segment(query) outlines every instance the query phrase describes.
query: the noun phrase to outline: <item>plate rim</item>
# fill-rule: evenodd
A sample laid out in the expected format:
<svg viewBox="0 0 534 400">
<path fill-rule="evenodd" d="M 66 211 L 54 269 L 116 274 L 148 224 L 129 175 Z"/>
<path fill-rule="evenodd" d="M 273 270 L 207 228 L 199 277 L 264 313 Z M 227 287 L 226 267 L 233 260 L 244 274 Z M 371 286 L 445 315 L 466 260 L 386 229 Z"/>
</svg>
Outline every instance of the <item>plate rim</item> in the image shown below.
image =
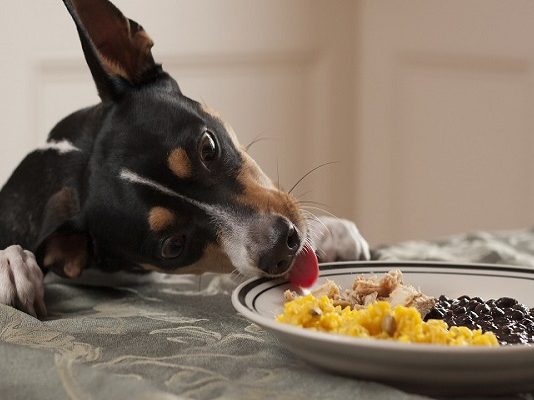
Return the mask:
<svg viewBox="0 0 534 400">
<path fill-rule="evenodd" d="M 409 343 L 353 337 L 344 335 L 315 331 L 277 322 L 273 319 L 265 317 L 251 310 L 241 302 L 241 298 L 246 298 L 246 294 L 241 293 L 246 286 L 256 282 L 260 285 L 270 281 L 280 284 L 290 283 L 285 279 L 272 279 L 264 277 L 249 278 L 232 291 L 231 301 L 235 310 L 256 324 L 282 334 L 302 337 L 311 341 L 324 342 L 334 345 L 365 347 L 371 349 L 406 351 L 421 353 L 440 353 L 453 354 L 463 353 L 483 355 L 528 353 L 534 353 L 534 346 L 515 344 L 495 347 L 455 346 L 448 346 L 436 344 L 418 343 Z M 460 263 L 441 261 L 349 261 L 325 263 L 319 264 L 319 278 L 323 272 L 338 268 L 355 268 L 359 266 L 378 267 L 444 267 L 452 269 L 471 269 L 495 271 L 504 271 L 530 274 L 534 276 L 534 269 L 519 266 L 503 264 L 471 263 Z"/>
</svg>

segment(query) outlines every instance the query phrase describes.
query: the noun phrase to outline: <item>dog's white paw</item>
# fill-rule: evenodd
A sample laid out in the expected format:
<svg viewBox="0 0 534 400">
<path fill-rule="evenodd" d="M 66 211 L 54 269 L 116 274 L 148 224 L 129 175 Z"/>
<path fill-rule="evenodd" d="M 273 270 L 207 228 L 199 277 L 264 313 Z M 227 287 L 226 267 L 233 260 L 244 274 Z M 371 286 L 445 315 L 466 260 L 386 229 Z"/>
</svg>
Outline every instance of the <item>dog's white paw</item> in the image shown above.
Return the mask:
<svg viewBox="0 0 534 400">
<path fill-rule="evenodd" d="M 320 262 L 344 261 L 359 260 L 370 260 L 370 255 L 369 246 L 367 242 L 363 237 L 354 223 L 349 220 L 325 216 L 320 216 L 317 221 L 310 222 L 310 237 L 312 245 L 317 252 Z"/>
<path fill-rule="evenodd" d="M 17 245 L 13 245 L 4 250 L 0 250 L 0 304 L 4 304 L 13 306 L 34 316 L 46 316 L 46 310 L 44 300 L 44 295 L 43 274 L 36 261 L 34 254 Z"/>
</svg>

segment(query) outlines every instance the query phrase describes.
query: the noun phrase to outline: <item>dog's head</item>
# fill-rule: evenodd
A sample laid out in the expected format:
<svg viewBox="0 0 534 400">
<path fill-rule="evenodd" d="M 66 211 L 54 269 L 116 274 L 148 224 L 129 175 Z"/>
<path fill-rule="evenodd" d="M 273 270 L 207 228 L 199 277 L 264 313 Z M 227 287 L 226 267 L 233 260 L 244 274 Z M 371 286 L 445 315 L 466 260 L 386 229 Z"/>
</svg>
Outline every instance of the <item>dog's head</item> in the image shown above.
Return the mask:
<svg viewBox="0 0 534 400">
<path fill-rule="evenodd" d="M 235 269 L 246 275 L 281 275 L 287 272 L 297 254 L 303 249 L 307 234 L 307 226 L 297 201 L 274 185 L 239 143 L 231 128 L 216 112 L 182 94 L 178 85 L 153 59 L 151 52 L 152 41 L 140 25 L 126 18 L 108 0 L 64 0 L 75 21 L 81 40 L 84 53 L 102 100 L 98 115 L 103 117 L 97 132 L 89 167 L 87 197 L 82 207 L 85 221 L 98 255 L 118 265 L 137 265 L 145 269 L 169 272 L 186 272 Z"/>
</svg>

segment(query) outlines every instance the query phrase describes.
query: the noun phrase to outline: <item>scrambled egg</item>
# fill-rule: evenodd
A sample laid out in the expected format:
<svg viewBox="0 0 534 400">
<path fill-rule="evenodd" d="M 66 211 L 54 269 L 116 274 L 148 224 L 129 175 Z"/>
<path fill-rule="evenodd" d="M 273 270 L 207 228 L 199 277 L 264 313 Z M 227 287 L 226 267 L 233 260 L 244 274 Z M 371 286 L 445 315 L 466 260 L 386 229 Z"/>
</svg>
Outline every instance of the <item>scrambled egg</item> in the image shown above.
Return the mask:
<svg viewBox="0 0 534 400">
<path fill-rule="evenodd" d="M 368 338 L 395 340 L 402 342 L 429 343 L 453 346 L 499 346 L 496 336 L 490 332 L 483 333 L 479 330 L 471 330 L 466 327 L 449 327 L 445 322 L 438 320 L 423 321 L 421 315 L 415 308 L 398 305 L 392 308 L 388 302 L 380 301 L 370 304 L 366 308 L 353 310 L 348 306 L 333 305 L 333 300 L 325 296 L 318 298 L 311 295 L 299 297 L 286 303 L 282 314 L 277 317 L 277 321 L 319 331 Z"/>
</svg>

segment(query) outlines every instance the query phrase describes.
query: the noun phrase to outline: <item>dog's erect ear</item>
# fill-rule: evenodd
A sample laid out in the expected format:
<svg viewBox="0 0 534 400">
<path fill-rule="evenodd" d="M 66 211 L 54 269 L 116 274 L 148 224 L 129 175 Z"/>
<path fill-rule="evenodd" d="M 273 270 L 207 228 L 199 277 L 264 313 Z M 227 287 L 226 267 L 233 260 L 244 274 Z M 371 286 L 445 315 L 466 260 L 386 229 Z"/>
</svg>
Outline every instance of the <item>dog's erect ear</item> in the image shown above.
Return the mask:
<svg viewBox="0 0 534 400">
<path fill-rule="evenodd" d="M 124 80 L 133 85 L 139 85 L 154 80 L 158 75 L 161 69 L 154 61 L 151 52 L 153 42 L 141 26 L 134 21 L 127 18 L 111 3 L 107 0 L 63 0 L 76 25 L 80 38 L 84 54 L 96 84 L 100 97 L 104 100 L 112 99 L 119 96 L 124 88 Z"/>
<path fill-rule="evenodd" d="M 79 276 L 88 263 L 89 243 L 88 237 L 80 228 L 78 219 L 80 211 L 80 204 L 76 190 L 65 186 L 50 197 L 45 207 L 38 242 L 38 256 L 42 261 L 43 267 L 52 270 L 62 276 L 73 278 Z"/>
</svg>

